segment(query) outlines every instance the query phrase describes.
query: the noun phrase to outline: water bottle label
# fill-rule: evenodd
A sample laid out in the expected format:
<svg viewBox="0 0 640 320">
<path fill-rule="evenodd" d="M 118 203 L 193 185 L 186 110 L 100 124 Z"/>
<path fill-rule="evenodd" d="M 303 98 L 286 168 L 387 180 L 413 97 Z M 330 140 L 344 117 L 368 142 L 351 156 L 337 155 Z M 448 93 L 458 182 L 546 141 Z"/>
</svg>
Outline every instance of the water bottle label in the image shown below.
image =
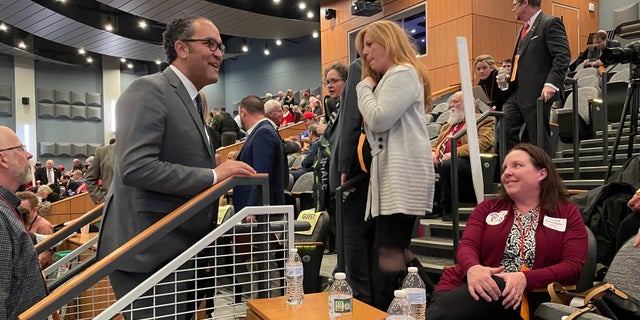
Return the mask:
<svg viewBox="0 0 640 320">
<path fill-rule="evenodd" d="M 333 309 L 334 313 L 348 313 L 352 312 L 352 299 L 348 298 L 344 299 L 335 298 L 333 302 L 334 303 L 334 307 Z"/>
<path fill-rule="evenodd" d="M 426 290 L 424 289 L 412 289 L 414 290 L 408 292 L 407 297 L 407 298 L 411 304 L 421 304 L 426 303 Z M 407 289 L 404 290 L 408 291 Z"/>
<path fill-rule="evenodd" d="M 303 276 L 303 267 L 301 266 L 294 266 L 292 267 L 286 267 L 285 269 L 285 273 L 287 277 L 302 276 Z"/>
</svg>

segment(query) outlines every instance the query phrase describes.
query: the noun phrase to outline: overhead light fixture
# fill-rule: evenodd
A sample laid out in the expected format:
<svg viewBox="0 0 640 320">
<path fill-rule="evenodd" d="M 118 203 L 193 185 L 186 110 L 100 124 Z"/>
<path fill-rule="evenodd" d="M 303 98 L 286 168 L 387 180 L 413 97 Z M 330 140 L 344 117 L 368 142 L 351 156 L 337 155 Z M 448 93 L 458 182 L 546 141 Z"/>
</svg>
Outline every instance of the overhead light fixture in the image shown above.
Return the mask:
<svg viewBox="0 0 640 320">
<path fill-rule="evenodd" d="M 24 41 L 21 41 L 18 43 L 18 47 L 22 49 L 26 49 L 27 47 Z"/>
<path fill-rule="evenodd" d="M 161 64 L 161 60 L 160 59 L 156 59 L 155 62 L 158 66 L 159 65 Z"/>
<path fill-rule="evenodd" d="M 65 3 L 66 0 L 56 0 L 56 2 Z"/>
<path fill-rule="evenodd" d="M 280 0 L 274 0 L 273 1 L 275 4 L 279 4 L 280 2 Z"/>
<path fill-rule="evenodd" d="M 263 54 L 267 56 L 270 55 L 270 51 L 268 47 L 268 45 L 265 41 L 265 48 L 263 52 L 265 53 Z"/>
<path fill-rule="evenodd" d="M 0 23 L 0 31 L 7 31 L 8 29 L 7 25 L 3 23 Z"/>
<path fill-rule="evenodd" d="M 300 2 L 298 5 L 299 9 L 302 10 L 306 9 L 306 3 L 304 2 Z"/>
<path fill-rule="evenodd" d="M 148 25 L 146 21 L 144 20 L 140 20 L 138 24 L 139 28 L 142 29 L 147 29 Z"/>
<path fill-rule="evenodd" d="M 244 37 L 243 44 L 241 47 L 242 52 L 248 52 L 249 50 L 249 48 L 246 41 L 246 37 L 245 39 Z"/>
<path fill-rule="evenodd" d="M 281 46 L 282 45 L 282 41 L 280 39 L 276 39 L 275 43 L 276 43 L 277 46 Z"/>
<path fill-rule="evenodd" d="M 312 33 L 312 37 L 314 38 L 318 38 L 319 35 L 317 31 L 315 31 Z"/>
<path fill-rule="evenodd" d="M 104 27 L 106 31 L 111 32 L 113 31 L 113 27 L 111 23 L 107 23 Z"/>
<path fill-rule="evenodd" d="M 86 58 L 86 60 L 88 63 L 92 63 L 93 61 L 92 56 L 91 58 L 90 56 Z"/>
<path fill-rule="evenodd" d="M 130 70 L 131 69 L 133 68 L 133 64 L 132 63 L 128 63 L 127 66 Z"/>
<path fill-rule="evenodd" d="M 121 58 L 120 60 L 123 64 L 124 63 L 127 61 L 125 58 Z"/>
<path fill-rule="evenodd" d="M 412 33 L 416 33 L 416 29 L 412 29 L 411 28 L 410 33 L 414 34 Z"/>
<path fill-rule="evenodd" d="M 314 13 L 312 11 L 308 11 L 307 14 L 307 18 L 312 19 L 314 17 Z"/>
<path fill-rule="evenodd" d="M 84 48 L 80 48 L 79 47 L 78 52 L 80 55 L 84 55 L 86 52 Z"/>
</svg>

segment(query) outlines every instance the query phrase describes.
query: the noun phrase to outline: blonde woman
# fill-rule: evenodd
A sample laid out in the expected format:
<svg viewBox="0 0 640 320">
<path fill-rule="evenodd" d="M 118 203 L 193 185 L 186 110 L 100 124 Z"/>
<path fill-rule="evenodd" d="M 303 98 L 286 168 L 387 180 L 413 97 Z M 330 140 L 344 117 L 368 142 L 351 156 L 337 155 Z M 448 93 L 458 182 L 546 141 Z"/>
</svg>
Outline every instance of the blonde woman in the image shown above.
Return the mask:
<svg viewBox="0 0 640 320">
<path fill-rule="evenodd" d="M 378 269 L 372 273 L 372 284 L 374 305 L 383 310 L 387 308 L 400 279 L 404 276 L 408 264 L 422 268 L 421 264 L 409 249 L 412 232 L 416 218 L 424 215 L 426 210 L 431 212 L 435 180 L 430 141 L 426 128 L 424 113 L 430 103 L 430 86 L 425 68 L 416 60 L 416 52 L 408 37 L 398 25 L 391 21 L 376 21 L 359 32 L 356 38 L 356 47 L 362 58 L 362 81 L 357 85 L 358 107 L 364 119 L 364 128 L 371 150 L 370 180 L 365 219 L 373 219 L 374 236 L 373 245 L 378 254 Z"/>
</svg>

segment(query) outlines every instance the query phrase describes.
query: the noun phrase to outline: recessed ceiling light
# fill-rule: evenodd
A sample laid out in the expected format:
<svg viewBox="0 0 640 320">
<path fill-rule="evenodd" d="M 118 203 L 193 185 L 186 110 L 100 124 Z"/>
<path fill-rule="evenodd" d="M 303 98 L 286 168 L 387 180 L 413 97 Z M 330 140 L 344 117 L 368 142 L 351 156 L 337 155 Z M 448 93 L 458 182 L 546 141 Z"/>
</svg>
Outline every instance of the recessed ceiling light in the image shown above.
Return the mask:
<svg viewBox="0 0 640 320">
<path fill-rule="evenodd" d="M 281 46 L 282 45 L 282 41 L 280 39 L 276 39 L 275 43 L 276 43 L 277 46 Z"/>
<path fill-rule="evenodd" d="M 105 28 L 105 30 L 109 32 L 113 31 L 113 26 L 109 23 L 107 24 L 106 24 L 104 28 Z"/>
<path fill-rule="evenodd" d="M 125 58 L 121 58 L 120 60 L 123 64 L 124 63 L 127 61 Z"/>
<path fill-rule="evenodd" d="M 312 18 L 314 17 L 314 13 L 312 11 L 308 11 L 307 14 L 307 18 L 311 19 Z"/>
<path fill-rule="evenodd" d="M 26 45 L 24 42 L 25 41 L 21 41 L 18 43 L 18 47 L 24 49 L 26 49 L 27 46 Z"/>
<path fill-rule="evenodd" d="M 413 33 L 411 34 L 416 33 L 416 29 L 411 29 L 410 32 Z"/>
<path fill-rule="evenodd" d="M 424 43 L 425 41 L 424 37 L 422 40 L 421 38 L 421 42 Z"/>
<path fill-rule="evenodd" d="M 80 55 L 84 55 L 86 52 L 84 48 L 80 48 L 79 47 L 78 52 Z"/>
<path fill-rule="evenodd" d="M 317 31 L 315 31 L 312 33 L 312 37 L 314 38 L 318 38 L 319 35 Z"/>
<path fill-rule="evenodd" d="M 133 68 L 133 64 L 132 63 L 128 63 L 127 66 L 130 70 L 131 69 Z"/>
<path fill-rule="evenodd" d="M 140 20 L 138 24 L 139 28 L 142 29 L 146 29 L 148 26 L 147 22 L 144 20 Z"/>
<path fill-rule="evenodd" d="M 280 0 L 274 0 L 273 1 L 275 4 L 279 4 L 280 2 Z"/>
<path fill-rule="evenodd" d="M 161 64 L 161 60 L 160 59 L 156 59 L 155 62 L 158 66 L 159 65 Z"/>
<path fill-rule="evenodd" d="M 87 57 L 86 60 L 88 63 L 92 63 L 93 61 L 92 57 Z"/>
<path fill-rule="evenodd" d="M 249 50 L 248 46 L 245 44 L 243 44 L 241 48 L 242 51 L 244 52 L 248 52 Z"/>
<path fill-rule="evenodd" d="M 270 50 L 269 50 L 267 42 L 265 42 L 265 47 L 264 52 L 263 50 L 264 55 L 268 56 L 270 54 Z"/>
<path fill-rule="evenodd" d="M 0 23 L 0 31 L 4 31 L 8 30 L 8 28 L 6 24 L 2 23 Z"/>
<path fill-rule="evenodd" d="M 66 3 L 65 2 L 66 0 L 56 0 L 56 2 Z"/>
<path fill-rule="evenodd" d="M 298 5 L 299 9 L 302 10 L 306 9 L 306 3 L 304 2 L 300 2 Z"/>
</svg>

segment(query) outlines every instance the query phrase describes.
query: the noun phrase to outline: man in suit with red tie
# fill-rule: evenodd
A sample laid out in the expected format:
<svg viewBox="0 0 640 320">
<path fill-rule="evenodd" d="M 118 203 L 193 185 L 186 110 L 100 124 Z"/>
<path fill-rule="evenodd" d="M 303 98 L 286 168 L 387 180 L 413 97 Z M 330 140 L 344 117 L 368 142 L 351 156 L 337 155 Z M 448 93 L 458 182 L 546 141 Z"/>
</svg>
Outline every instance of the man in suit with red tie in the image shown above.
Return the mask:
<svg viewBox="0 0 640 320">
<path fill-rule="evenodd" d="M 514 52 L 513 67 L 510 86 L 511 95 L 502 107 L 506 117 L 503 122 L 506 127 L 507 135 L 506 148 L 510 149 L 521 140 L 537 144 L 537 126 L 536 99 L 542 97 L 544 101 L 543 110 L 543 144 L 542 148 L 553 157 L 554 150 L 551 150 L 549 121 L 550 107 L 554 101 L 562 99 L 564 78 L 571 58 L 565 27 L 558 17 L 546 15 L 540 10 L 541 0 L 512 0 L 512 11 L 519 20 L 525 23 L 520 31 Z M 520 140 L 520 129 L 524 123 L 527 127 Z"/>
</svg>

